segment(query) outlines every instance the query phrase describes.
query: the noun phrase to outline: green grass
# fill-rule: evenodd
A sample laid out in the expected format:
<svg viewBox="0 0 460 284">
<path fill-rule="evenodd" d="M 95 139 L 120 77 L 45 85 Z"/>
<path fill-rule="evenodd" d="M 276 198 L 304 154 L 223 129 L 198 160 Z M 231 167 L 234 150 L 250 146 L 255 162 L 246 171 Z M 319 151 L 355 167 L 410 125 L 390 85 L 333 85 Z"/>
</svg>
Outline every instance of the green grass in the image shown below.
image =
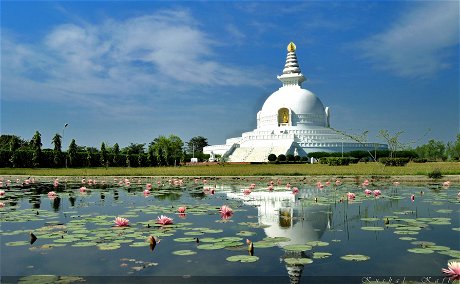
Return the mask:
<svg viewBox="0 0 460 284">
<path fill-rule="evenodd" d="M 437 162 L 435 163 L 410 163 L 403 167 L 386 167 L 379 163 L 361 163 L 344 166 L 332 166 L 317 164 L 256 164 L 252 165 L 246 164 L 217 164 L 199 165 L 175 167 L 158 167 L 124 168 L 119 167 L 111 168 L 64 168 L 54 169 L 38 168 L 34 169 L 26 168 L 0 168 L 0 175 L 19 175 L 42 176 L 205 176 L 291 176 L 342 175 L 353 176 L 357 175 L 366 176 L 376 175 L 383 176 L 408 175 L 426 175 L 436 169 L 440 171 L 443 175 L 460 175 L 460 163 L 456 162 Z"/>
</svg>

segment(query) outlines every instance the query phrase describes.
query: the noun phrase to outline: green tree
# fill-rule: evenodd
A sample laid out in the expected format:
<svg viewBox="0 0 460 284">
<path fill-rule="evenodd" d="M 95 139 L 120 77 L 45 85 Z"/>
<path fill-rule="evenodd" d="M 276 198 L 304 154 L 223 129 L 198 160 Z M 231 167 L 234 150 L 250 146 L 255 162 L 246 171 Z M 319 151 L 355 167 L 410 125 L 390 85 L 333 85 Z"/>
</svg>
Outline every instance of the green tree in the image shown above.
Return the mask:
<svg viewBox="0 0 460 284">
<path fill-rule="evenodd" d="M 197 136 L 192 138 L 187 143 L 187 151 L 189 154 L 198 153 L 203 153 L 203 148 L 209 145 L 207 141 L 207 138 L 205 138 L 201 136 Z"/>
<path fill-rule="evenodd" d="M 159 165 L 164 165 L 168 166 L 172 164 L 175 164 L 183 159 L 183 147 L 184 143 L 178 136 L 174 135 L 168 136 L 170 137 L 160 136 L 153 141 L 152 145 L 152 150 Z"/>
<path fill-rule="evenodd" d="M 124 148 L 123 148 L 121 152 L 126 154 L 129 150 L 129 153 L 134 154 L 140 154 L 144 153 L 144 150 L 145 144 L 140 144 L 130 143 L 130 145 Z"/>
<path fill-rule="evenodd" d="M 86 163 L 87 167 L 91 167 L 92 165 L 91 160 L 92 162 L 92 155 L 94 152 L 94 148 L 90 147 L 86 147 Z"/>
<path fill-rule="evenodd" d="M 31 146 L 33 150 L 32 163 L 34 167 L 36 167 L 40 166 L 40 161 L 42 153 L 41 146 L 42 148 L 41 135 L 39 132 L 40 131 L 36 131 L 31 141 Z"/>
<path fill-rule="evenodd" d="M 446 154 L 450 160 L 459 160 L 460 158 L 460 132 L 458 135 L 457 133 L 456 141 L 452 142 L 448 142 L 446 148 Z"/>
<path fill-rule="evenodd" d="M 72 139 L 68 149 L 68 156 L 70 165 L 75 166 L 76 162 L 77 152 L 78 147 L 76 143 L 75 139 Z"/>
<path fill-rule="evenodd" d="M 12 136 L 9 145 L 10 146 L 9 149 L 11 153 L 11 156 L 9 160 L 14 168 L 19 166 L 19 155 L 17 151 L 18 150 L 20 146 L 20 142 L 19 137 L 15 136 Z"/>
<path fill-rule="evenodd" d="M 53 158 L 53 162 L 55 166 L 59 166 L 61 162 L 62 144 L 62 136 L 57 133 L 56 133 L 52 140 L 52 144 L 54 145 Z"/>
<path fill-rule="evenodd" d="M 424 158 L 430 160 L 442 160 L 446 159 L 446 147 L 443 142 L 430 139 L 427 144 L 419 146 L 415 150 L 417 154 L 420 158 Z"/>
<path fill-rule="evenodd" d="M 112 149 L 113 159 L 113 164 L 116 166 L 120 165 L 119 164 L 120 155 L 120 151 L 118 143 L 115 143 Z"/>
<path fill-rule="evenodd" d="M 102 166 L 108 166 L 108 159 L 106 147 L 104 142 L 102 142 L 100 150 L 100 161 Z"/>
<path fill-rule="evenodd" d="M 389 150 L 390 158 L 394 157 L 394 153 L 399 149 L 397 148 L 401 149 L 404 145 L 400 142 L 399 137 L 405 131 L 400 131 L 395 133 L 395 135 L 391 135 L 388 130 L 379 130 L 379 136 L 381 137 L 387 142 Z"/>
</svg>

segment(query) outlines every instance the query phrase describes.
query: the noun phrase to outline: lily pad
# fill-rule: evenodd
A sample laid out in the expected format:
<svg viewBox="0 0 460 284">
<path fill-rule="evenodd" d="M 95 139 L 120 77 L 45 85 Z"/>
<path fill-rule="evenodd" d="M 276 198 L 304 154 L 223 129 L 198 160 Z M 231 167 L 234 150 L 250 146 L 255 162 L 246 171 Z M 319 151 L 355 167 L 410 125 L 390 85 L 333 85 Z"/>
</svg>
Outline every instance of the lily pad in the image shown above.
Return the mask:
<svg viewBox="0 0 460 284">
<path fill-rule="evenodd" d="M 316 259 L 321 259 L 330 257 L 333 254 L 326 252 L 314 252 L 313 254 L 313 258 Z"/>
<path fill-rule="evenodd" d="M 198 249 L 207 250 L 212 250 L 221 249 L 225 248 L 225 245 L 218 243 L 212 243 L 208 244 L 202 244 L 197 246 Z"/>
<path fill-rule="evenodd" d="M 425 248 L 411 248 L 413 249 L 408 249 L 409 252 L 423 254 L 429 254 L 434 252 L 433 250 Z"/>
<path fill-rule="evenodd" d="M 182 237 L 180 238 L 175 238 L 174 241 L 179 242 L 196 242 L 196 238 L 190 237 Z"/>
<path fill-rule="evenodd" d="M 305 244 L 293 244 L 291 245 L 287 245 L 283 247 L 284 250 L 293 251 L 304 251 L 312 249 L 312 246 Z"/>
<path fill-rule="evenodd" d="M 342 256 L 341 258 L 348 261 L 365 261 L 370 259 L 370 257 L 365 255 L 357 254 L 350 254 L 348 255 Z"/>
<path fill-rule="evenodd" d="M 306 244 L 312 246 L 328 246 L 329 244 L 328 242 L 316 241 L 309 241 L 311 242 L 307 242 Z"/>
<path fill-rule="evenodd" d="M 177 250 L 179 251 L 174 251 L 173 254 L 176 255 L 185 256 L 192 255 L 196 254 L 196 252 L 191 250 Z"/>
<path fill-rule="evenodd" d="M 362 230 L 371 231 L 382 231 L 385 229 L 382 227 L 368 226 L 366 227 L 361 227 Z"/>
<path fill-rule="evenodd" d="M 285 258 L 284 261 L 289 265 L 302 265 L 309 264 L 313 262 L 313 260 L 308 258 Z"/>
<path fill-rule="evenodd" d="M 245 263 L 256 262 L 260 258 L 256 256 L 244 255 L 234 255 L 236 256 L 231 256 L 226 258 L 227 261 L 232 262 L 240 262 Z"/>
</svg>

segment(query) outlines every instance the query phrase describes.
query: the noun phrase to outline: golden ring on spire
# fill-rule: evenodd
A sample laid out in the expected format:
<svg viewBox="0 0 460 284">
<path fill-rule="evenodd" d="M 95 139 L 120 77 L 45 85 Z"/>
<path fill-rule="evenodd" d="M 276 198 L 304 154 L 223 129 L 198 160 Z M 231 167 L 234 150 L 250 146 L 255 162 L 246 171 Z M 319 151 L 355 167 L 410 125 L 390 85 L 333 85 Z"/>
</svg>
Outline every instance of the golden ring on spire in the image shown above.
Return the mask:
<svg viewBox="0 0 460 284">
<path fill-rule="evenodd" d="M 296 49 L 296 45 L 292 42 L 290 42 L 287 47 L 287 51 L 290 52 L 294 52 Z"/>
</svg>

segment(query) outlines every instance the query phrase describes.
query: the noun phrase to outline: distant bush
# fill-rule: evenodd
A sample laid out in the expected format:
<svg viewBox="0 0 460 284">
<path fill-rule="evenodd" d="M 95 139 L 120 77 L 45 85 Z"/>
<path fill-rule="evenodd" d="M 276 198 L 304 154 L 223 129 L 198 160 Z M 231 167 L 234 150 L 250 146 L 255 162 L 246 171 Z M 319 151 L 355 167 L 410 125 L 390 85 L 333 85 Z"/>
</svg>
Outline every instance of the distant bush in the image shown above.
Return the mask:
<svg viewBox="0 0 460 284">
<path fill-rule="evenodd" d="M 322 164 L 324 159 L 324 164 L 327 164 L 331 166 L 342 166 L 349 165 L 351 160 L 351 158 L 347 157 L 328 157 L 320 159 Z"/>
<path fill-rule="evenodd" d="M 381 158 L 380 157 L 379 162 L 385 165 L 386 166 L 404 166 L 409 162 L 409 158 Z"/>
<path fill-rule="evenodd" d="M 297 154 L 294 158 L 295 161 L 297 162 L 301 161 L 301 157 L 298 155 Z"/>
<path fill-rule="evenodd" d="M 269 154 L 268 159 L 268 161 L 273 162 L 277 160 L 277 156 L 274 154 Z"/>
<path fill-rule="evenodd" d="M 287 161 L 292 162 L 294 161 L 294 155 L 290 154 L 286 155 L 286 157 Z"/>
<path fill-rule="evenodd" d="M 438 179 L 442 178 L 442 174 L 440 170 L 438 169 L 434 169 L 432 172 L 428 173 L 428 177 L 432 179 Z"/>
<path fill-rule="evenodd" d="M 414 163 L 426 163 L 428 160 L 424 158 L 416 158 L 412 160 Z"/>
<path fill-rule="evenodd" d="M 280 154 L 279 156 L 278 154 L 277 161 L 282 162 L 286 161 L 286 155 L 282 154 Z"/>
</svg>

